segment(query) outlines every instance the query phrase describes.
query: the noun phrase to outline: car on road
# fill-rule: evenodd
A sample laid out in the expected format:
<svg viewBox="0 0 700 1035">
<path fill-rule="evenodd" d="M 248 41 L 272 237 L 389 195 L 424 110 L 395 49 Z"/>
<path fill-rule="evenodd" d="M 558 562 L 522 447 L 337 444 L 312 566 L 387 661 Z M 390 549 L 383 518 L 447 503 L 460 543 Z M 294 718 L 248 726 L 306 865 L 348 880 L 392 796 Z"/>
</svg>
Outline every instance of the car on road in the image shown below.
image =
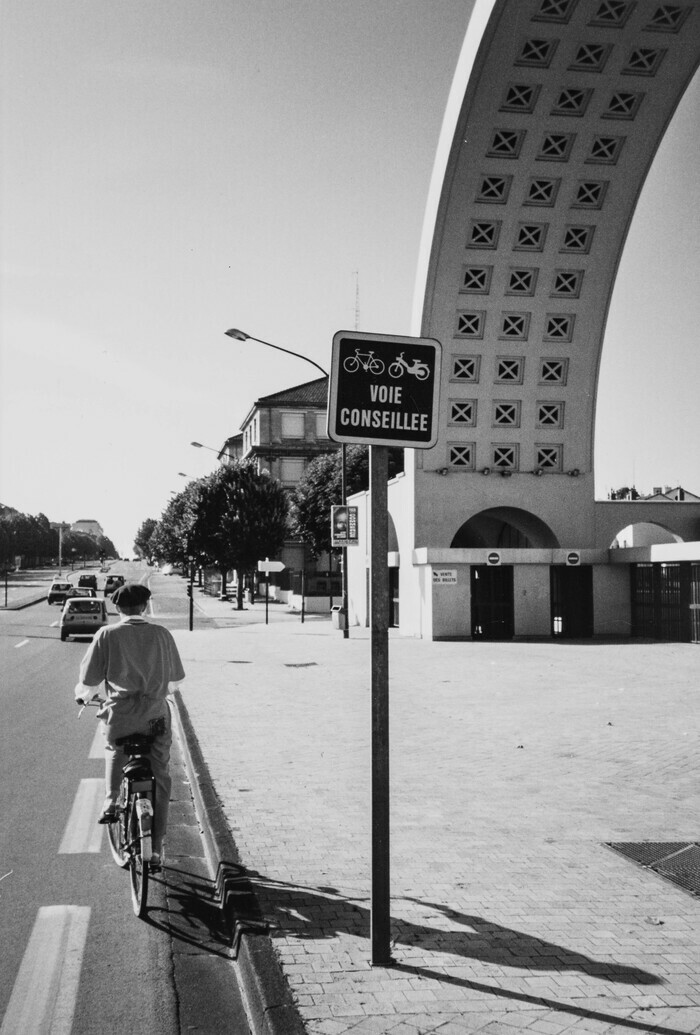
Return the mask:
<svg viewBox="0 0 700 1035">
<path fill-rule="evenodd" d="M 109 575 L 106 580 L 104 590 L 105 597 L 110 596 L 121 586 L 125 584 L 125 577 L 121 575 Z"/>
<path fill-rule="evenodd" d="M 59 631 L 61 641 L 65 641 L 70 635 L 91 635 L 108 623 L 107 609 L 105 600 L 94 597 L 87 597 L 79 596 L 68 598 L 65 603 L 59 621 Z"/>
<path fill-rule="evenodd" d="M 83 586 L 72 587 L 65 597 L 67 599 L 79 596 L 82 597 L 90 597 L 94 598 L 97 597 L 97 591 L 91 587 Z"/>
<path fill-rule="evenodd" d="M 69 592 L 74 588 L 71 583 L 65 580 L 54 580 L 49 589 L 47 596 L 47 600 L 48 604 L 58 603 L 63 604 Z"/>
<path fill-rule="evenodd" d="M 80 576 L 79 575 L 78 584 L 79 587 L 89 587 L 93 589 L 97 590 L 97 579 L 96 575 L 92 574 L 84 574 Z"/>
</svg>

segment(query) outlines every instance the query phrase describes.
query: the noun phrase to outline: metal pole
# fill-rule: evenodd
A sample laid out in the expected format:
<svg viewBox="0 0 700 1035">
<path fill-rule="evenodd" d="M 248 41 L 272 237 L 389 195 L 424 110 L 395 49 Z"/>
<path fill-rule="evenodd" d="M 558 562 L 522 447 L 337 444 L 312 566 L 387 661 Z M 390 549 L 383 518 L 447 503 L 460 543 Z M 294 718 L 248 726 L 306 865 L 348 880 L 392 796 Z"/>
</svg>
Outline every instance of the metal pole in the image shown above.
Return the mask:
<svg viewBox="0 0 700 1035">
<path fill-rule="evenodd" d="M 371 919 L 371 962 L 373 966 L 387 966 L 391 964 L 390 941 L 390 815 L 389 776 L 389 658 L 388 654 L 389 576 L 387 563 L 388 543 L 388 447 L 372 445 L 370 449 L 370 493 L 371 515 L 370 569 L 371 585 L 371 716 L 372 720 L 371 741 L 372 859 Z"/>
<path fill-rule="evenodd" d="M 268 617 L 269 595 L 269 570 L 266 574 L 266 578 L 265 607 L 265 624 L 268 625 Z"/>
<path fill-rule="evenodd" d="M 189 631 L 193 631 L 193 618 L 194 614 L 193 593 L 194 569 L 193 562 L 190 563 L 189 580 Z"/>
<path fill-rule="evenodd" d="M 347 547 L 342 547 L 342 608 L 341 612 L 344 617 L 343 630 L 343 639 L 349 638 L 347 577 Z M 346 444 L 344 441 L 341 445 L 341 502 L 343 506 L 347 506 L 346 461 Z"/>
<path fill-rule="evenodd" d="M 301 622 L 303 625 L 305 618 L 305 568 L 302 568 L 301 577 Z"/>
</svg>

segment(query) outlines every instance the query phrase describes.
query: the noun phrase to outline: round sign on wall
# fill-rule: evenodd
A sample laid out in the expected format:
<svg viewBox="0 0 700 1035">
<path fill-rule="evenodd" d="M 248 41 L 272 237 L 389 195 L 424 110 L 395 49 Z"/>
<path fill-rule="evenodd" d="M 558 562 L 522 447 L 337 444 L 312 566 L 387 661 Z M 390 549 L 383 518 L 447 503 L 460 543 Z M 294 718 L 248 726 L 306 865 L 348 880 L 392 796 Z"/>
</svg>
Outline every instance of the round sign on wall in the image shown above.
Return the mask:
<svg viewBox="0 0 700 1035">
<path fill-rule="evenodd" d="M 492 552 L 487 555 L 487 564 L 492 565 L 499 565 L 501 560 L 499 552 Z"/>
</svg>

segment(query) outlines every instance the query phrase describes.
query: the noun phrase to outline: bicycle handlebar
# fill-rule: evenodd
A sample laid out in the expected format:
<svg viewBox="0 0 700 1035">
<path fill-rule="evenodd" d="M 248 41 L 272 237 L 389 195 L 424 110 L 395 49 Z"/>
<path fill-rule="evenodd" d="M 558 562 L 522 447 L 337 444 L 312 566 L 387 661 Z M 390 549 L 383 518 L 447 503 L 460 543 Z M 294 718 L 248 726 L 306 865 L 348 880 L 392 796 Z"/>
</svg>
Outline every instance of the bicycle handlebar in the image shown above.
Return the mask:
<svg viewBox="0 0 700 1035">
<path fill-rule="evenodd" d="M 80 718 L 86 707 L 99 707 L 106 703 L 104 699 L 96 695 L 88 700 L 80 699 L 76 699 L 76 703 L 80 706 L 77 718 Z"/>
</svg>

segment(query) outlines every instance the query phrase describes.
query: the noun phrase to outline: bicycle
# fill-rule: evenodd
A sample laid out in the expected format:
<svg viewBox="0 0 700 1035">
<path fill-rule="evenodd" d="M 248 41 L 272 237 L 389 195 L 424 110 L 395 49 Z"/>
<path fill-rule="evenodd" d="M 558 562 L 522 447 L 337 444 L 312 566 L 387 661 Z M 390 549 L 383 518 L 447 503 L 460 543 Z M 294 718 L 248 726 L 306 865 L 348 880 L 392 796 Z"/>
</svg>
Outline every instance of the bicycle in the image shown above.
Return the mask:
<svg viewBox="0 0 700 1035">
<path fill-rule="evenodd" d="M 377 375 L 381 374 L 385 370 L 385 365 L 379 358 L 375 357 L 373 350 L 366 353 L 361 353 L 358 346 L 353 355 L 346 357 L 343 363 L 344 370 L 349 373 L 356 373 L 361 367 L 364 371 Z"/>
<path fill-rule="evenodd" d="M 131 734 L 115 740 L 115 745 L 121 747 L 129 757 L 123 769 L 123 777 L 115 809 L 115 819 L 107 824 L 110 847 L 115 862 L 123 869 L 129 868 L 132 904 L 135 915 L 143 918 L 147 908 L 149 876 L 152 851 L 152 834 L 155 806 L 155 780 L 149 757 L 150 748 L 155 736 L 144 734 Z M 94 698 L 82 704 L 78 718 L 86 706 L 99 707 L 106 702 L 100 698 Z"/>
</svg>

